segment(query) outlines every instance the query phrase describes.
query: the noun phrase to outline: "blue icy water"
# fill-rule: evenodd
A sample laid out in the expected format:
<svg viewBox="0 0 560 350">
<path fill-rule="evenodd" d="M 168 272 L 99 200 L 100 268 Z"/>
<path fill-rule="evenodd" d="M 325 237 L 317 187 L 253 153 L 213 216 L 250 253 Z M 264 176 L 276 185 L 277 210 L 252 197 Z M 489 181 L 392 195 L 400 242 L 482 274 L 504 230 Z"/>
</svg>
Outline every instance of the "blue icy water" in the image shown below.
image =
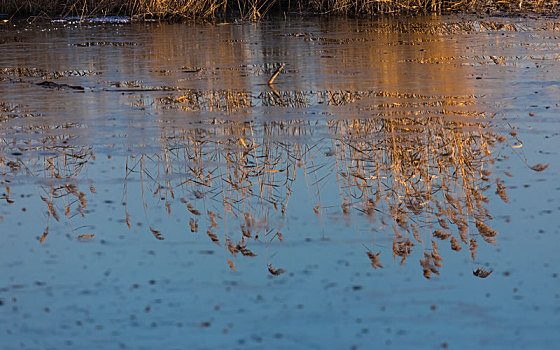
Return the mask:
<svg viewBox="0 0 560 350">
<path fill-rule="evenodd" d="M 552 20 L 440 17 L 411 20 L 279 20 L 255 24 L 65 23 L 0 25 L 0 349 L 213 349 L 217 348 L 318 349 L 434 349 L 438 348 L 529 349 L 552 347 L 560 341 L 559 172 L 560 149 L 558 24 Z M 266 82 L 283 65 L 272 86 Z"/>
</svg>

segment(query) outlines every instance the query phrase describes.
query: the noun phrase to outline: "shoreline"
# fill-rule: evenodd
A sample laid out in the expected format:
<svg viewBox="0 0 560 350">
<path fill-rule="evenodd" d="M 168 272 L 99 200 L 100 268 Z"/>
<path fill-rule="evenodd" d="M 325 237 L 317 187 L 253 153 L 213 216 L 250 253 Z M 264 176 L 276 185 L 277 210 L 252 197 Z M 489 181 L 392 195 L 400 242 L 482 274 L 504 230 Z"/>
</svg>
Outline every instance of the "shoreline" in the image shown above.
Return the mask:
<svg viewBox="0 0 560 350">
<path fill-rule="evenodd" d="M 78 19 L 91 18 L 126 17 L 132 21 L 161 20 L 179 21 L 190 20 L 209 22 L 224 20 L 259 21 L 268 17 L 280 15 L 289 16 L 295 14 L 312 17 L 326 17 L 373 18 L 380 16 L 415 17 L 429 15 L 474 15 L 511 17 L 526 16 L 558 16 L 556 2 L 552 0 L 537 1 L 511 0 L 486 0 L 463 1 L 455 0 L 434 0 L 430 1 L 396 0 L 373 2 L 365 0 L 351 1 L 347 0 L 313 1 L 291 3 L 283 0 L 244 0 L 235 3 L 221 2 L 214 0 L 164 0 L 157 3 L 147 1 L 121 0 L 74 0 L 73 4 L 60 0 L 31 0 L 22 5 L 19 0 L 0 0 L 0 24 L 15 20 L 35 21 L 74 18 Z"/>
</svg>

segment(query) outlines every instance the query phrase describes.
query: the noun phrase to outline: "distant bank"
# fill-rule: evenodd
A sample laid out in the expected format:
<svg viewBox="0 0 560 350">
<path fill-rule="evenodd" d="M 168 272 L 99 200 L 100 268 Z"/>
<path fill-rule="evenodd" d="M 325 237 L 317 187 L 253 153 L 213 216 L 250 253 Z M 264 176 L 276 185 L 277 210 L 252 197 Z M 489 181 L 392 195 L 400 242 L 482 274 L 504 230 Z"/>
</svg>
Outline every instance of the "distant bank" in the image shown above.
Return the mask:
<svg viewBox="0 0 560 350">
<path fill-rule="evenodd" d="M 484 12 L 525 13 L 529 12 L 544 13 L 557 13 L 557 0 L 239 0 L 235 1 L 219 0 L 25 0 L 0 0 L 0 19 L 33 17 L 46 19 L 75 16 L 82 17 L 115 15 L 120 16 L 129 16 L 136 19 L 190 19 L 211 20 L 221 18 L 236 18 L 246 20 L 258 20 L 271 12 L 298 12 L 323 15 L 368 16 L 379 14 L 416 14 L 462 12 Z"/>
</svg>

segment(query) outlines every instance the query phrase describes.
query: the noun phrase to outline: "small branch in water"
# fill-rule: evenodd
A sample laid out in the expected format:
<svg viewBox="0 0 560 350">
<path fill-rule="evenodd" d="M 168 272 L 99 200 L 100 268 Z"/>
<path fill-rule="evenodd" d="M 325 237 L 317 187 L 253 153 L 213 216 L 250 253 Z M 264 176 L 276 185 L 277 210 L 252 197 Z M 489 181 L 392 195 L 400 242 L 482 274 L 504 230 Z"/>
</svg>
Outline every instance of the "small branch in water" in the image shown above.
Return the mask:
<svg viewBox="0 0 560 350">
<path fill-rule="evenodd" d="M 268 85 L 272 85 L 275 79 L 279 74 L 283 68 L 284 66 L 284 64 L 282 64 L 275 72 L 272 76 L 268 82 Z"/>
</svg>

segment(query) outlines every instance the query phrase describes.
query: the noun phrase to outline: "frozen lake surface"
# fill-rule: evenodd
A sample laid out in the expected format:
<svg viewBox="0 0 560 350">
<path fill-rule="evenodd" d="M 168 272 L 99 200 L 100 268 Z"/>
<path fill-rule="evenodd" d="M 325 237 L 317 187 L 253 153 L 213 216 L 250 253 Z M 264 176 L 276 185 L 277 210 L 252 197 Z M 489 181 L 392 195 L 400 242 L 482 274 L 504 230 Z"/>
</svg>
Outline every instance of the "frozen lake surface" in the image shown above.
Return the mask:
<svg viewBox="0 0 560 350">
<path fill-rule="evenodd" d="M 560 202 L 559 198 L 560 23 L 552 19 L 447 17 L 399 20 L 287 19 L 257 23 L 187 24 L 64 21 L 38 25 L 0 24 L 0 349 L 214 349 L 218 348 L 315 349 L 527 349 L 552 348 L 560 342 Z M 266 83 L 279 70 L 273 84 Z"/>
</svg>

